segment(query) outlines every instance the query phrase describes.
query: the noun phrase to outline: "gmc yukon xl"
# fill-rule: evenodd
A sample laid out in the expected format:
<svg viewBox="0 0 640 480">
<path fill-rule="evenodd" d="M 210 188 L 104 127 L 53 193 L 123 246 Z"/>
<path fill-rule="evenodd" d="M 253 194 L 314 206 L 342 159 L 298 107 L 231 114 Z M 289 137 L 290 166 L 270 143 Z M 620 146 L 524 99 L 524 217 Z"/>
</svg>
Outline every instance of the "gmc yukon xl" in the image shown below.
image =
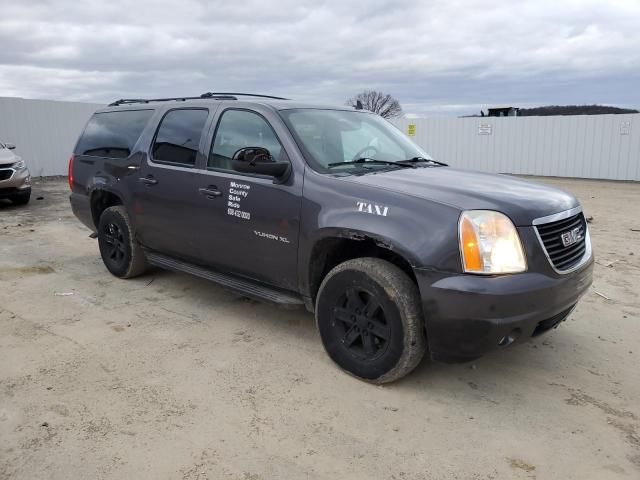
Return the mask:
<svg viewBox="0 0 640 480">
<path fill-rule="evenodd" d="M 246 296 L 287 306 L 303 305 L 314 314 L 324 349 L 340 368 L 361 379 L 379 384 L 401 378 L 417 366 L 426 351 L 433 361 L 468 362 L 491 350 L 505 348 L 542 334 L 562 323 L 591 284 L 593 257 L 588 229 L 579 200 L 558 189 L 509 176 L 458 170 L 435 160 L 392 125 L 375 114 L 354 108 L 306 105 L 274 97 L 246 94 L 208 93 L 198 97 L 120 100 L 96 112 L 90 119 L 69 162 L 70 202 L 76 217 L 97 234 L 100 253 L 107 269 L 117 277 L 128 278 L 143 274 L 149 265 L 194 274 Z"/>
</svg>

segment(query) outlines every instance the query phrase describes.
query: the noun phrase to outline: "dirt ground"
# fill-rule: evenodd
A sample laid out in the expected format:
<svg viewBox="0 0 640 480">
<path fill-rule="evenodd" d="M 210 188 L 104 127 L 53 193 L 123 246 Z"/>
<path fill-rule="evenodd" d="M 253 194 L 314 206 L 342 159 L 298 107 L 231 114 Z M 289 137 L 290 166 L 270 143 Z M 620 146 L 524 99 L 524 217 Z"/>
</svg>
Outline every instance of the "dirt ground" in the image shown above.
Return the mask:
<svg viewBox="0 0 640 480">
<path fill-rule="evenodd" d="M 537 340 L 492 354 L 472 364 L 447 365 L 424 362 L 413 374 L 394 384 L 377 388 L 341 373 L 324 353 L 311 315 L 304 310 L 290 311 L 241 299 L 208 282 L 182 274 L 157 271 L 127 282 L 110 276 L 101 263 L 96 242 L 70 212 L 64 180 L 36 183 L 32 203 L 24 208 L 0 204 L 0 479 L 274 479 L 640 479 L 640 184 L 571 180 L 539 179 L 577 194 L 593 220 L 590 227 L 597 260 L 594 285 L 565 324 Z"/>
</svg>

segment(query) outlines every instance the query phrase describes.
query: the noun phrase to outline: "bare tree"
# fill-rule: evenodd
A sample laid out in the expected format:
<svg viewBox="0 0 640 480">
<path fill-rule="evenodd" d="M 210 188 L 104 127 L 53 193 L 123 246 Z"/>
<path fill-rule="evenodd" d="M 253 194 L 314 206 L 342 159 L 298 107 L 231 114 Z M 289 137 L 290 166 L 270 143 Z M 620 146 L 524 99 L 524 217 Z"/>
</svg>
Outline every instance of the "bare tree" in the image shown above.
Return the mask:
<svg viewBox="0 0 640 480">
<path fill-rule="evenodd" d="M 372 90 L 367 90 L 346 101 L 346 104 L 358 108 L 360 102 L 362 108 L 378 114 L 387 119 L 399 117 L 402 113 L 402 109 L 400 104 L 397 99 L 393 98 L 391 95 Z"/>
</svg>

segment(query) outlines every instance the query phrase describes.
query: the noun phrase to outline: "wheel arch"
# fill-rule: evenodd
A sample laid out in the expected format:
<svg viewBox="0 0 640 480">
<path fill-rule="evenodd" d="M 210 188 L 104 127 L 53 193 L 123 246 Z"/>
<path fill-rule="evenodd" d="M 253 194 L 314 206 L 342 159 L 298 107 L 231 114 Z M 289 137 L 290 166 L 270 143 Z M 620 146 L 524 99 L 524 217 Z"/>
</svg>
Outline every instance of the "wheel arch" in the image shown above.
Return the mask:
<svg viewBox="0 0 640 480">
<path fill-rule="evenodd" d="M 321 284 L 325 276 L 337 265 L 351 259 L 367 257 L 379 258 L 388 261 L 401 269 L 414 283 L 418 285 L 413 269 L 416 262 L 409 254 L 390 241 L 374 234 L 352 230 L 342 230 L 331 232 L 315 241 L 310 250 L 308 266 L 306 274 L 307 288 L 310 299 L 314 302 Z"/>
<path fill-rule="evenodd" d="M 124 206 L 124 202 L 120 195 L 107 188 L 101 187 L 93 189 L 90 193 L 90 205 L 92 220 L 94 225 L 97 229 L 102 212 L 109 207 L 120 205 Z"/>
</svg>

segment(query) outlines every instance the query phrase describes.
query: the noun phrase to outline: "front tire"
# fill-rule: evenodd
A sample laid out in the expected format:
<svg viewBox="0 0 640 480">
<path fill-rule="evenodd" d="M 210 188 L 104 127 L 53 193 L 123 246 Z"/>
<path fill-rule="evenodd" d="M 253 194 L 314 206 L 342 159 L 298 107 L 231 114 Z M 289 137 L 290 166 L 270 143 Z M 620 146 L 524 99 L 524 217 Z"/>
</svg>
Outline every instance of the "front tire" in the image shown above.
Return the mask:
<svg viewBox="0 0 640 480">
<path fill-rule="evenodd" d="M 124 206 L 113 206 L 104 210 L 100 217 L 98 228 L 98 243 L 103 262 L 110 273 L 119 278 L 130 278 L 143 274 L 147 267 L 146 259 L 142 248 L 135 240 L 134 232 Z"/>
<path fill-rule="evenodd" d="M 31 191 L 30 189 L 25 192 L 22 192 L 18 194 L 13 195 L 9 198 L 12 203 L 17 206 L 20 205 L 25 205 L 30 201 Z"/>
<path fill-rule="evenodd" d="M 386 261 L 375 258 L 360 258 L 347 261 L 333 268 L 322 281 L 316 300 L 316 322 L 325 350 L 334 362 L 345 371 L 365 381 L 378 384 L 394 381 L 408 374 L 419 364 L 426 350 L 426 342 L 418 289 L 412 280 L 401 269 Z"/>
</svg>

